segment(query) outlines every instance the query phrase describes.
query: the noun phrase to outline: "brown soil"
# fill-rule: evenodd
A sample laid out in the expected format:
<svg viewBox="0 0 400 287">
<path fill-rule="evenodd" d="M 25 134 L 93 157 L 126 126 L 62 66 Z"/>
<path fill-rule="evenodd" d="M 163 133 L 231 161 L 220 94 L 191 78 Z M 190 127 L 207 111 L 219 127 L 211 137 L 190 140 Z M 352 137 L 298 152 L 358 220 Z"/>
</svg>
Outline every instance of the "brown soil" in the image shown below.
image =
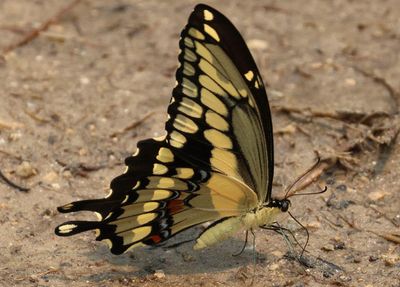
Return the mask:
<svg viewBox="0 0 400 287">
<path fill-rule="evenodd" d="M 207 1 L 234 21 L 248 43 L 268 87 L 275 131 L 276 169 L 274 192 L 280 192 L 315 161 L 314 150 L 326 158 L 339 160 L 323 173 L 318 185 L 328 187 L 326 194 L 292 198 L 291 212 L 310 231 L 306 267 L 284 255 L 289 249 L 281 235 L 263 230 L 256 231 L 256 253 L 251 247 L 238 257 L 232 257 L 243 245 L 244 233 L 213 247 L 199 252 L 192 251 L 191 243 L 172 249 L 138 249 L 120 256 L 113 256 L 103 244 L 95 242 L 93 233 L 67 238 L 56 237 L 53 232 L 55 225 L 77 217 L 56 213 L 56 207 L 74 200 L 103 197 L 107 192 L 110 180 L 124 170 L 123 158 L 134 151 L 138 140 L 154 136 L 162 132 L 177 65 L 178 36 L 196 2 L 192 1 L 98 1 L 84 0 L 50 26 L 48 30 L 20 47 L 12 49 L 0 60 L 0 171 L 16 184 L 31 188 L 28 192 L 20 191 L 0 180 L 0 286 L 241 286 L 253 282 L 255 286 L 400 286 L 399 239 L 400 211 L 400 147 L 394 136 L 399 128 L 400 84 L 400 11 L 398 1 L 315 1 Z M 20 40 L 27 31 L 38 27 L 70 2 L 53 0 L 1 0 L 0 5 L 0 47 L 4 48 Z M 293 231 L 301 244 L 305 239 L 304 231 L 289 217 L 280 222 Z M 192 239 L 201 229 L 195 227 L 176 239 Z M 152 114 L 133 129 L 122 131 L 148 114 Z M 355 113 L 370 118 L 354 120 Z M 318 186 L 311 185 L 309 192 L 318 190 Z M 373 112 L 385 112 L 383 116 Z"/>
</svg>

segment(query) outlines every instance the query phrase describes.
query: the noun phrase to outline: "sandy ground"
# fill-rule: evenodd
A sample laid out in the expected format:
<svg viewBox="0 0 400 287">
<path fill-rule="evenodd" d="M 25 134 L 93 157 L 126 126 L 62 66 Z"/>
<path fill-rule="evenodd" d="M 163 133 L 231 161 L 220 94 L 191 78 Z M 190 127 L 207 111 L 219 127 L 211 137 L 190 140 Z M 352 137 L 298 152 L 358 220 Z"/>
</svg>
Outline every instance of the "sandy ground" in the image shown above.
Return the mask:
<svg viewBox="0 0 400 287">
<path fill-rule="evenodd" d="M 268 87 L 275 131 L 276 169 L 274 192 L 279 193 L 315 161 L 315 150 L 330 164 L 317 184 L 309 187 L 310 193 L 327 184 L 329 190 L 323 195 L 293 197 L 291 211 L 310 232 L 306 266 L 285 256 L 289 249 L 281 235 L 262 230 L 256 231 L 256 253 L 249 247 L 240 257 L 232 257 L 243 245 L 244 233 L 213 247 L 199 252 L 193 251 L 190 243 L 174 249 L 141 249 L 119 256 L 112 256 L 103 244 L 95 242 L 93 233 L 67 238 L 58 238 L 53 232 L 55 226 L 74 217 L 58 214 L 55 207 L 74 200 L 103 197 L 107 192 L 110 180 L 124 171 L 123 158 L 135 151 L 137 140 L 155 136 L 162 132 L 177 65 L 178 41 L 179 34 L 196 1 L 103 1 L 85 0 L 78 5 L 34 40 L 5 54 L 0 60 L 0 170 L 8 179 L 31 190 L 23 193 L 0 180 L 0 286 L 242 286 L 254 280 L 254 286 L 400 286 L 399 238 L 400 214 L 400 147 L 395 137 L 399 127 L 400 85 L 400 7 L 398 1 L 308 1 L 206 1 L 230 18 L 242 33 L 249 45 Z M 38 27 L 70 2 L 51 0 L 1 0 L 0 5 L 0 47 L 4 48 L 22 38 L 27 31 Z M 305 240 L 304 230 L 286 217 L 281 223 L 292 230 L 302 244 Z M 202 228 L 194 228 L 179 236 L 178 240 L 193 238 Z M 123 130 L 150 113 L 148 117 L 133 129 Z"/>
</svg>

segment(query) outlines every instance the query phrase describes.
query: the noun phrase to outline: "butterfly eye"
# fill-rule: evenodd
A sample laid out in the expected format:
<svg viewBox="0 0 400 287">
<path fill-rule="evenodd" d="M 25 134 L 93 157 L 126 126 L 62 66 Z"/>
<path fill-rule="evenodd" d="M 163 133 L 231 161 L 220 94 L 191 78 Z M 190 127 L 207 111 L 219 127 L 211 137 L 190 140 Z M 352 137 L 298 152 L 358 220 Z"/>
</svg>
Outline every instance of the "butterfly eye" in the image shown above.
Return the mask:
<svg viewBox="0 0 400 287">
<path fill-rule="evenodd" d="M 281 206 L 280 208 L 282 212 L 287 212 L 289 208 L 290 205 L 290 201 L 286 199 L 286 200 L 281 201 Z"/>
</svg>

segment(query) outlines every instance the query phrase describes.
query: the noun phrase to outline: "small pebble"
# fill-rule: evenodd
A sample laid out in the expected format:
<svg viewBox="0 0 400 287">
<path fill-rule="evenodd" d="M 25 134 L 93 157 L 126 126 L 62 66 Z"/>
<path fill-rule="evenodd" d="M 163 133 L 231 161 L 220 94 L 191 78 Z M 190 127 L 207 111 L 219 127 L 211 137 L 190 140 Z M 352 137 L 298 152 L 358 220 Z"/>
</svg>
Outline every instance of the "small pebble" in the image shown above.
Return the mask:
<svg viewBox="0 0 400 287">
<path fill-rule="evenodd" d="M 319 62 L 315 62 L 311 64 L 311 67 L 314 69 L 318 69 L 322 67 L 323 65 L 323 63 Z"/>
<path fill-rule="evenodd" d="M 321 248 L 322 250 L 330 252 L 328 251 L 334 251 L 335 249 L 333 244 L 329 243 L 330 244 L 327 244 Z"/>
<path fill-rule="evenodd" d="M 323 277 L 328 278 L 330 278 L 331 277 L 331 273 L 330 273 L 326 271 L 323 272 Z"/>
<path fill-rule="evenodd" d="M 390 192 L 379 190 L 377 191 L 375 191 L 368 194 L 368 198 L 373 201 L 378 201 L 384 198 L 385 196 L 390 195 Z"/>
<path fill-rule="evenodd" d="M 347 282 L 351 281 L 351 277 L 350 276 L 342 275 L 338 278 L 342 281 Z"/>
<path fill-rule="evenodd" d="M 272 252 L 272 256 L 273 255 L 279 258 L 283 257 L 284 253 L 280 251 L 276 250 Z"/>
<path fill-rule="evenodd" d="M 286 126 L 281 129 L 278 130 L 279 133 L 284 134 L 293 134 L 295 133 L 297 129 L 295 125 L 291 124 L 290 124 Z"/>
<path fill-rule="evenodd" d="M 341 250 L 345 249 L 345 243 L 343 242 L 338 242 L 334 244 L 334 249 L 337 250 Z"/>
<path fill-rule="evenodd" d="M 163 270 L 159 269 L 161 270 L 156 270 L 154 274 L 155 277 L 159 279 L 165 278 L 165 274 Z"/>
<path fill-rule="evenodd" d="M 70 170 L 65 170 L 64 172 L 63 170 L 62 176 L 65 178 L 72 178 L 72 174 Z"/>
<path fill-rule="evenodd" d="M 369 258 L 369 262 L 374 262 L 378 260 L 379 258 L 377 256 L 371 255 Z"/>
<path fill-rule="evenodd" d="M 348 79 L 345 79 L 345 84 L 348 86 L 355 86 L 356 84 L 356 83 L 355 79 L 350 78 L 346 78 Z"/>
<path fill-rule="evenodd" d="M 399 257 L 398 256 L 390 255 L 391 256 L 387 256 L 384 260 L 385 266 L 392 267 L 396 265 L 399 261 Z"/>
<path fill-rule="evenodd" d="M 52 183 L 51 186 L 54 190 L 60 190 L 61 188 L 60 184 L 56 183 Z"/>
<path fill-rule="evenodd" d="M 271 272 L 272 271 L 276 270 L 280 268 L 280 265 L 276 263 L 271 264 L 268 268 Z"/>
<path fill-rule="evenodd" d="M 343 191 L 343 192 L 347 190 L 347 186 L 345 184 L 341 184 L 337 186 L 336 185 L 336 189 L 339 191 Z"/>
<path fill-rule="evenodd" d="M 23 136 L 21 132 L 17 131 L 19 132 L 14 132 L 10 134 L 8 138 L 9 138 L 10 141 L 14 141 L 19 140 Z"/>
<path fill-rule="evenodd" d="M 319 229 L 321 227 L 321 223 L 318 221 L 311 221 L 313 222 L 309 222 L 306 226 L 307 228 L 314 229 Z"/>
<path fill-rule="evenodd" d="M 90 79 L 84 76 L 83 75 L 80 79 L 80 83 L 84 85 L 86 85 L 90 83 Z"/>
<path fill-rule="evenodd" d="M 28 178 L 37 174 L 37 170 L 28 162 L 24 161 L 18 166 L 17 167 L 15 171 L 16 175 L 22 178 Z"/>
<path fill-rule="evenodd" d="M 41 178 L 44 183 L 51 184 L 58 180 L 58 174 L 56 172 L 52 171 L 49 172 Z"/>
<path fill-rule="evenodd" d="M 184 252 L 183 251 L 182 256 L 183 260 L 186 262 L 190 262 L 195 261 L 195 259 L 190 253 Z"/>
</svg>

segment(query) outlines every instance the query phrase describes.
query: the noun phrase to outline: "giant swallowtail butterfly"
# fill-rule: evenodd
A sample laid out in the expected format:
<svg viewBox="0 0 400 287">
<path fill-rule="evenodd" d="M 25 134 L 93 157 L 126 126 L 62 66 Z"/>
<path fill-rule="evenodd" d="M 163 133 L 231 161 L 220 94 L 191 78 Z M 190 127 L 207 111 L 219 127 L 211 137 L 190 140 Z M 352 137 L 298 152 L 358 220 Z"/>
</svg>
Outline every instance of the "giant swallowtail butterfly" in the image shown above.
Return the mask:
<svg viewBox="0 0 400 287">
<path fill-rule="evenodd" d="M 61 212 L 92 211 L 99 215 L 99 221 L 68 221 L 57 227 L 55 233 L 61 236 L 68 236 L 90 230 L 97 231 L 96 240 L 107 242 L 113 254 L 120 254 L 139 245 L 157 245 L 186 229 L 208 221 L 214 221 L 197 239 L 195 249 L 205 248 L 230 236 L 242 228 L 248 230 L 273 223 L 278 214 L 287 210 L 290 202 L 286 199 L 276 201 L 271 197 L 274 163 L 272 121 L 267 95 L 259 72 L 246 44 L 238 31 L 226 17 L 211 7 L 201 4 L 196 6 L 181 34 L 179 59 L 180 65 L 176 73 L 177 84 L 168 107 L 169 118 L 166 124 L 166 136 L 140 141 L 136 153 L 125 160 L 127 167 L 126 172 L 112 180 L 110 195 L 101 199 L 76 201 L 57 208 Z"/>
</svg>

